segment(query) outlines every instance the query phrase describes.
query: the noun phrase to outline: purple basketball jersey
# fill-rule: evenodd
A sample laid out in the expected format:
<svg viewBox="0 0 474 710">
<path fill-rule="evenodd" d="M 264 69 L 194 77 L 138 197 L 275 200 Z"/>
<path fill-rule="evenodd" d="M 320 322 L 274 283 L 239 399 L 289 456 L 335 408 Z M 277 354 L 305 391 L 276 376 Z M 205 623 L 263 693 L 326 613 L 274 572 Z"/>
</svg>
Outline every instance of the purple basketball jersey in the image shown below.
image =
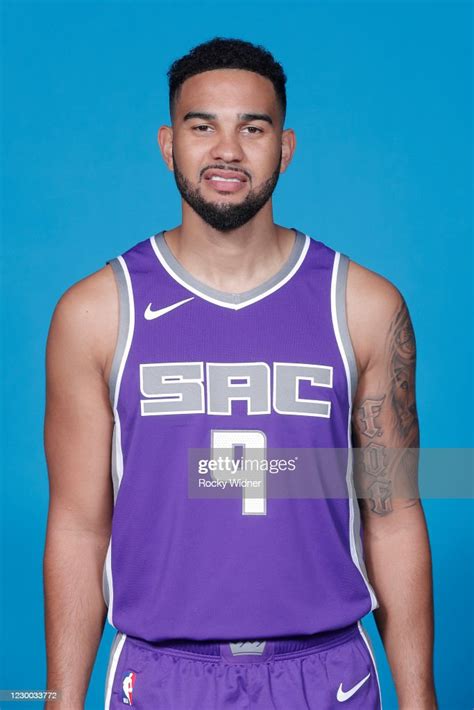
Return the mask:
<svg viewBox="0 0 474 710">
<path fill-rule="evenodd" d="M 163 231 L 141 242 L 108 263 L 113 267 L 121 299 L 119 333 L 109 384 L 115 422 L 112 449 L 114 508 L 111 538 L 104 567 L 103 588 L 110 624 L 124 634 L 150 641 L 256 638 L 314 633 L 348 626 L 378 606 L 363 561 L 359 510 L 353 487 L 350 425 L 357 370 L 346 321 L 345 300 L 348 257 L 296 230 L 292 253 L 277 274 L 259 286 L 241 294 L 222 292 L 204 284 L 182 267 L 169 248 Z M 189 495 L 189 451 L 195 448 L 212 450 L 214 440 L 264 443 L 269 448 L 346 448 L 345 498 L 272 498 L 243 506 L 242 497 L 193 497 Z"/>
</svg>

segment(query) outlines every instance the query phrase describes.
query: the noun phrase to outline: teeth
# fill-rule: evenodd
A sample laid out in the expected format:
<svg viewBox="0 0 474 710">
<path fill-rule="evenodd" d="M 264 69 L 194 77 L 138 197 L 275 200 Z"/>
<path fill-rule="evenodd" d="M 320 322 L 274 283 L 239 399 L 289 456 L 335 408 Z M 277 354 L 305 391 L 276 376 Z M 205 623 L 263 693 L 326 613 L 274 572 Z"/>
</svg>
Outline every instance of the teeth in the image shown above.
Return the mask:
<svg viewBox="0 0 474 710">
<path fill-rule="evenodd" d="M 226 178 L 218 176 L 213 176 L 209 179 L 212 181 L 221 181 L 236 182 L 240 182 L 240 180 L 236 178 Z"/>
</svg>

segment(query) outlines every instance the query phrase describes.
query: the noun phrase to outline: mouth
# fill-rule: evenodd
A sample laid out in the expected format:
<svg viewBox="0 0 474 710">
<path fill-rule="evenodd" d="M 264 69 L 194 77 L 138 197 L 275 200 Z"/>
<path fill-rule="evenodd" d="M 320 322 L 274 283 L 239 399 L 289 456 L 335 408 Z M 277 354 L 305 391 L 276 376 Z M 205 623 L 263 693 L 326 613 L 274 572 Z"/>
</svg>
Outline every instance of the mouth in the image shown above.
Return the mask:
<svg viewBox="0 0 474 710">
<path fill-rule="evenodd" d="M 212 190 L 219 192 L 234 193 L 243 189 L 248 180 L 246 176 L 242 172 L 238 171 L 215 169 L 210 169 L 204 172 L 204 181 Z"/>
</svg>

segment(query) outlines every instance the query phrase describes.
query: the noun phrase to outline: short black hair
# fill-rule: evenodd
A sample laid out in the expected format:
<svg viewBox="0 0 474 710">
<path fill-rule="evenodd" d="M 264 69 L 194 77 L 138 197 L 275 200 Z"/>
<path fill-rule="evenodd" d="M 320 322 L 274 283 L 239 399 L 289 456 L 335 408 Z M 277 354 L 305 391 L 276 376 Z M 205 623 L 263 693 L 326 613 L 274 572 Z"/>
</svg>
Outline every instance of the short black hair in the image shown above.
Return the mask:
<svg viewBox="0 0 474 710">
<path fill-rule="evenodd" d="M 187 54 L 173 62 L 167 73 L 169 84 L 169 103 L 170 115 L 173 120 L 175 106 L 179 93 L 179 89 L 186 79 L 200 73 L 217 69 L 241 69 L 251 71 L 269 79 L 273 84 L 281 110 L 283 126 L 286 110 L 286 91 L 285 86 L 287 79 L 282 66 L 276 61 L 271 53 L 261 45 L 256 45 L 244 40 L 232 38 L 216 37 L 208 41 L 196 46 Z"/>
</svg>

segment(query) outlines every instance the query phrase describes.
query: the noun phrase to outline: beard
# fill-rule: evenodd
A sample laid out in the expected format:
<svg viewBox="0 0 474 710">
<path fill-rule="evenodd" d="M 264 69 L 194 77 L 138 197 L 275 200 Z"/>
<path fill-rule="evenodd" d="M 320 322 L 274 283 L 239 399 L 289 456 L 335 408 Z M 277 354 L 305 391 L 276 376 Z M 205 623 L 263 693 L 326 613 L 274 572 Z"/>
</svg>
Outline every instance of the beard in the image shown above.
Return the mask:
<svg viewBox="0 0 474 710">
<path fill-rule="evenodd" d="M 281 150 L 277 166 L 272 174 L 262 185 L 258 190 L 251 189 L 243 201 L 237 204 L 229 202 L 215 203 L 205 200 L 202 195 L 199 188 L 194 188 L 177 167 L 173 153 L 173 164 L 175 181 L 181 196 L 187 203 L 205 222 L 218 231 L 227 232 L 234 230 L 244 225 L 254 217 L 270 199 L 278 182 L 282 157 Z M 222 170 L 229 166 L 221 165 Z M 217 164 L 213 167 L 218 168 Z"/>
</svg>

